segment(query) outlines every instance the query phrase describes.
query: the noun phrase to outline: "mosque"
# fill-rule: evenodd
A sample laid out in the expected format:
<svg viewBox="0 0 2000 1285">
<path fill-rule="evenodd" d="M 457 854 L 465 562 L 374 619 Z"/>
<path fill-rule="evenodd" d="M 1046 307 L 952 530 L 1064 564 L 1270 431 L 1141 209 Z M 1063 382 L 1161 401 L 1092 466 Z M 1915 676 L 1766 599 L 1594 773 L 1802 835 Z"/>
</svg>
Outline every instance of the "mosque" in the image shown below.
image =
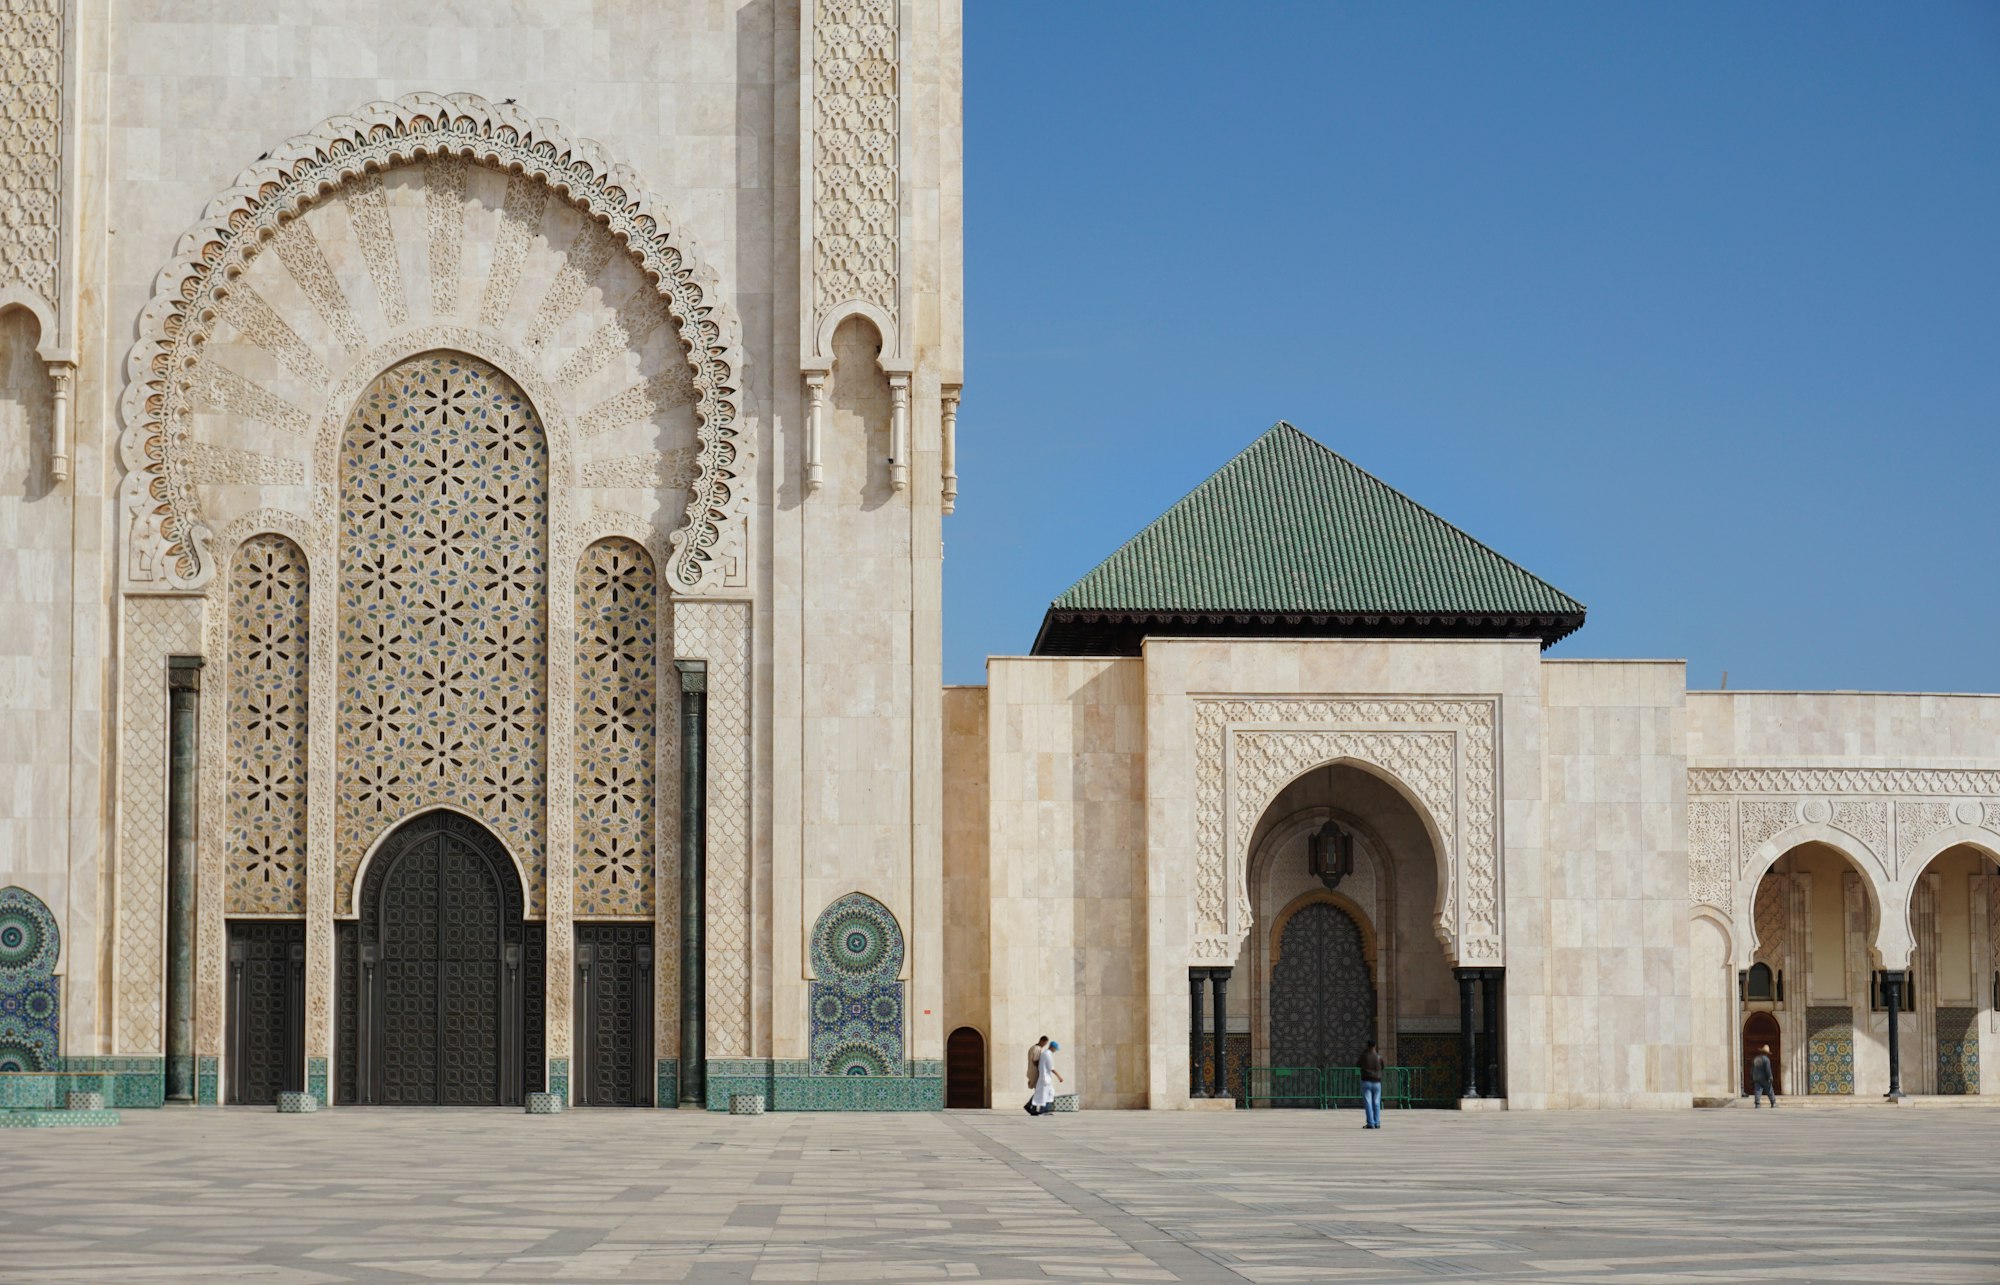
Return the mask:
<svg viewBox="0 0 2000 1285">
<path fill-rule="evenodd" d="M 1769 1044 L 1785 1095 L 2000 1095 L 2000 695 L 1689 691 L 1680 661 L 1545 659 L 1585 606 L 1290 425 L 1217 424 L 1219 470 L 1051 601 L 1030 656 L 991 658 L 983 687 L 943 684 L 940 600 L 964 369 L 960 13 L 958 0 L 720 0 L 658 5 L 552 0 L 475 31 L 453 10 L 213 0 L 199 7 L 16 0 L 0 24 L 0 1106 L 86 1083 L 123 1106 L 319 1103 L 920 1110 L 1013 1103 L 1028 1043 L 1055 1034 L 1077 1108 L 1227 1108 L 1326 1105 L 1367 1038 L 1379 1041 L 1408 1103 L 1463 1109 L 1680 1108 L 1738 1100 L 1750 1050 Z"/>
</svg>

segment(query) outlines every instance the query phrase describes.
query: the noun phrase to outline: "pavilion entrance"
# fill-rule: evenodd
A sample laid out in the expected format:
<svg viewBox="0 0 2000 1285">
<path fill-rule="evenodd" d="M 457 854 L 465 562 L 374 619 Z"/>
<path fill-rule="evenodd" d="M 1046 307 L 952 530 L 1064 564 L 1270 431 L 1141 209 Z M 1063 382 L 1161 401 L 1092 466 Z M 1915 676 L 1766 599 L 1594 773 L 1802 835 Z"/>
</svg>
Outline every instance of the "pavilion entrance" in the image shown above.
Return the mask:
<svg viewBox="0 0 2000 1285">
<path fill-rule="evenodd" d="M 529 1054 L 539 1063 L 541 1039 L 529 1039 L 525 1026 L 527 935 L 520 882 L 505 849 L 482 825 L 456 812 L 438 811 L 411 818 L 389 836 L 370 864 L 363 886 L 352 985 L 343 986 L 342 1029 L 355 1039 L 355 1101 L 384 1105 L 517 1105 L 522 1102 Z"/>
</svg>

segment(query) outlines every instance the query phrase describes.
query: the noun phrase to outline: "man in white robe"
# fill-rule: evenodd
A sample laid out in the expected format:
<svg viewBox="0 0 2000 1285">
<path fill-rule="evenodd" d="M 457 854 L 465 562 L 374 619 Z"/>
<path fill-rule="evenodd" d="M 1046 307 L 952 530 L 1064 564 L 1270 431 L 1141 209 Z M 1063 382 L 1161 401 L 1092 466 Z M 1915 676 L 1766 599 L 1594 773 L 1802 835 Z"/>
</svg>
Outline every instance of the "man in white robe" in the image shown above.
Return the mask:
<svg viewBox="0 0 2000 1285">
<path fill-rule="evenodd" d="M 1045 1034 L 1037 1043 L 1031 1063 L 1033 1071 L 1031 1098 L 1024 1107 L 1030 1115 L 1047 1115 L 1053 1112 L 1054 1085 L 1064 1079 L 1053 1067 L 1053 1051 L 1055 1047 Z"/>
</svg>

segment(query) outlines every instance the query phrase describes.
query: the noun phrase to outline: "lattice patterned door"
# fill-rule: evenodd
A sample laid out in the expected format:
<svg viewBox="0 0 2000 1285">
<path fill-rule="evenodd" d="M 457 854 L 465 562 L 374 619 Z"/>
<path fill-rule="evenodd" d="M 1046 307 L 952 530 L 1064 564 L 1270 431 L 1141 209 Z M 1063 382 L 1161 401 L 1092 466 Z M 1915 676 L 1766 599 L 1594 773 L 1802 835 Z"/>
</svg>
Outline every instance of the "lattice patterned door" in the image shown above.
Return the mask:
<svg viewBox="0 0 2000 1285">
<path fill-rule="evenodd" d="M 274 1104 L 280 1091 L 303 1089 L 303 983 L 305 926 L 302 920 L 229 920 L 228 925 L 229 990 L 228 1001 L 228 1101 L 234 1104 L 261 1105 Z"/>
<path fill-rule="evenodd" d="M 498 1105 L 521 1100 L 523 931 L 520 887 L 509 860 L 485 829 L 466 818 L 441 812 L 414 821 L 387 840 L 364 889 L 358 1002 L 365 1012 L 356 1023 L 365 1100 L 383 1104 Z"/>
<path fill-rule="evenodd" d="M 579 1106 L 651 1106 L 653 1091 L 652 924 L 632 922 L 576 924 L 577 1034 L 575 1045 L 579 1055 L 576 1090 Z"/>
<path fill-rule="evenodd" d="M 1319 902 L 1300 907 L 1287 922 L 1281 936 L 1270 989 L 1271 1058 L 1274 1066 L 1341 1068 L 1356 1066 L 1367 1040 L 1374 1037 L 1376 997 L 1359 927 L 1349 915 L 1331 903 Z"/>
</svg>

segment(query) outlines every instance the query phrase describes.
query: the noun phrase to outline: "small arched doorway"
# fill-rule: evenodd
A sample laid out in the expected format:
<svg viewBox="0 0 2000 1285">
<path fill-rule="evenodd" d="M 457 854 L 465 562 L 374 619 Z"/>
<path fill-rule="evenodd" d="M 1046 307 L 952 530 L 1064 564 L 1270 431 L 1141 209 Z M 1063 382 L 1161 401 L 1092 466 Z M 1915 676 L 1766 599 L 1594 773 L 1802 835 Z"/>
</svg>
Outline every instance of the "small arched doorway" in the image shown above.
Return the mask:
<svg viewBox="0 0 2000 1285">
<path fill-rule="evenodd" d="M 976 1028 L 964 1026 L 951 1031 L 946 1043 L 946 1107 L 951 1108 L 975 1109 L 987 1107 L 986 1060 L 984 1036 Z"/>
<path fill-rule="evenodd" d="M 1750 1014 L 1744 1024 L 1742 1034 L 1742 1094 L 1747 1097 L 1753 1092 L 1752 1067 L 1755 1059 L 1765 1046 L 1769 1045 L 1774 1090 L 1782 1094 L 1784 1090 L 1781 1028 L 1775 1016 L 1771 1012 L 1759 1011 Z"/>
<path fill-rule="evenodd" d="M 452 811 L 439 811 L 412 818 L 391 834 L 371 862 L 361 896 L 358 1038 L 360 1101 L 383 1105 L 517 1105 L 523 1093 L 523 897 L 514 865 L 496 838 L 476 821 Z"/>
<path fill-rule="evenodd" d="M 1368 1040 L 1376 1038 L 1376 991 L 1362 929 L 1353 916 L 1331 900 L 1320 899 L 1298 906 L 1279 927 L 1270 987 L 1270 1035 L 1272 1064 L 1281 1067 L 1355 1067 Z"/>
</svg>

